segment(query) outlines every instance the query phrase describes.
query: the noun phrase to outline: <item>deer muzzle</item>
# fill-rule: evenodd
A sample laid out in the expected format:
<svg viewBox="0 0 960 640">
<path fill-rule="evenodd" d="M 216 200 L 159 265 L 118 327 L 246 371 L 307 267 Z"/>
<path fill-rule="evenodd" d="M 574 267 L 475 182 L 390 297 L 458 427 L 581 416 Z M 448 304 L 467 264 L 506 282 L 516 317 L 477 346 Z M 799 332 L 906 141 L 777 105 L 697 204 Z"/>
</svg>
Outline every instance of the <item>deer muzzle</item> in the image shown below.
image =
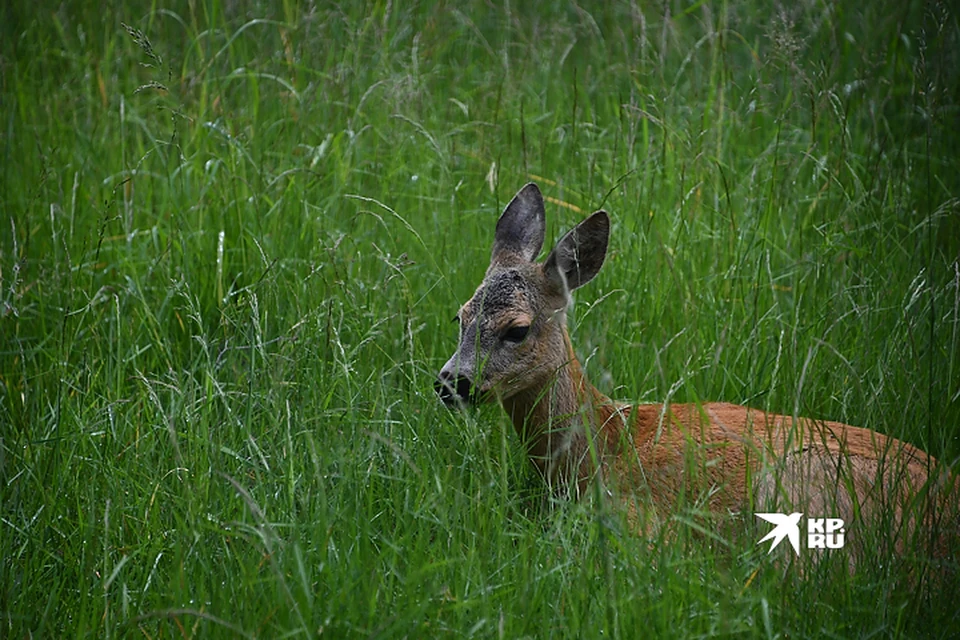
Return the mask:
<svg viewBox="0 0 960 640">
<path fill-rule="evenodd" d="M 474 403 L 477 401 L 472 382 L 468 377 L 461 375 L 457 375 L 445 368 L 439 373 L 437 378 L 434 383 L 435 389 L 441 400 L 449 407 L 458 407 L 468 403 Z"/>
</svg>

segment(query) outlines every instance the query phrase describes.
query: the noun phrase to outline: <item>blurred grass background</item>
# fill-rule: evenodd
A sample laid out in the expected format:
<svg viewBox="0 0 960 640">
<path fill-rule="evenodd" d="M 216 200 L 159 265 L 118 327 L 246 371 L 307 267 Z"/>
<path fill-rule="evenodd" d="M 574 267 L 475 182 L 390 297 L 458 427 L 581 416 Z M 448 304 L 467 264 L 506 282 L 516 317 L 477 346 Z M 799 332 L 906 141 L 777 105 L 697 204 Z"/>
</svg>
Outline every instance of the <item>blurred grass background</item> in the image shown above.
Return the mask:
<svg viewBox="0 0 960 640">
<path fill-rule="evenodd" d="M 960 457 L 960 26 L 953 6 L 936 2 L 394 3 L 196 2 L 6 3 L 0 10 L 0 563 L 0 635 L 12 637 L 452 636 L 456 637 L 955 636 L 960 630 L 953 594 L 941 588 L 906 588 L 897 558 L 848 574 L 840 561 L 805 571 L 772 562 L 753 541 L 705 534 L 686 513 L 675 539 L 640 540 L 602 506 L 561 504 L 548 507 L 500 408 L 451 415 L 434 398 L 432 377 L 456 345 L 452 315 L 484 274 L 497 214 L 520 185 L 535 179 L 548 197 L 548 242 L 601 205 L 614 219 L 610 260 L 570 313 L 574 342 L 592 380 L 610 396 L 646 402 L 720 400 L 860 425 L 910 441 L 947 462 Z"/>
</svg>

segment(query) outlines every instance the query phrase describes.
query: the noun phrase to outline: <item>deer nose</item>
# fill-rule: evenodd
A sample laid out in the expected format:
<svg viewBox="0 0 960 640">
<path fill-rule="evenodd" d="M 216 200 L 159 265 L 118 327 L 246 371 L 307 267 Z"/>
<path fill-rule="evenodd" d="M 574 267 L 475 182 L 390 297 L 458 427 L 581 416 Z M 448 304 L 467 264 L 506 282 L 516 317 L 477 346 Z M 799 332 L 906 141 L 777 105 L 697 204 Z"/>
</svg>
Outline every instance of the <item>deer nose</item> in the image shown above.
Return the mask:
<svg viewBox="0 0 960 640">
<path fill-rule="evenodd" d="M 469 401 L 472 383 L 469 378 L 461 375 L 455 376 L 450 372 L 445 370 L 440 372 L 435 382 L 435 389 L 441 400 L 448 406 L 452 406 Z"/>
</svg>

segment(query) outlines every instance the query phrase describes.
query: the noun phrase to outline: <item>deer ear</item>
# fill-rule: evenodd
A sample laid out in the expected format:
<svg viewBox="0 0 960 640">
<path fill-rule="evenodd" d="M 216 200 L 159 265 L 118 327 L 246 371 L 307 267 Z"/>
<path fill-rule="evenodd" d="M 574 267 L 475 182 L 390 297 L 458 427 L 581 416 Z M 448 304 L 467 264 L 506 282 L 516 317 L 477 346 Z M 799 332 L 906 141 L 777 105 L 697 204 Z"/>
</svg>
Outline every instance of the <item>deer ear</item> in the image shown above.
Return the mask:
<svg viewBox="0 0 960 640">
<path fill-rule="evenodd" d="M 520 260 L 532 263 L 541 250 L 545 233 L 545 214 L 542 194 L 535 183 L 529 183 L 520 190 L 507 206 L 497 222 L 496 231 L 491 257 L 491 263 Z"/>
<path fill-rule="evenodd" d="M 607 251 L 610 227 L 609 215 L 603 210 L 596 212 L 568 232 L 557 244 L 544 263 L 543 268 L 545 275 L 559 288 L 565 291 L 571 291 L 585 284 L 595 277 L 602 267 Z"/>
</svg>

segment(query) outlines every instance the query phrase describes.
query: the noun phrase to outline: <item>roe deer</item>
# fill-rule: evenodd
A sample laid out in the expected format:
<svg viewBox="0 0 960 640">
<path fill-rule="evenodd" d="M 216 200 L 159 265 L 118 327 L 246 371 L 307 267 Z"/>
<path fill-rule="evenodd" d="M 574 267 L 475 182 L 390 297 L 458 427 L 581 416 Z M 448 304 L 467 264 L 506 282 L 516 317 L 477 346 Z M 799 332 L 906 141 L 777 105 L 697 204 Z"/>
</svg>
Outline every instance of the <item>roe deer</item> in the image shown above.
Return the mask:
<svg viewBox="0 0 960 640">
<path fill-rule="evenodd" d="M 531 182 L 517 193 L 497 222 L 490 264 L 476 293 L 459 309 L 460 336 L 458 349 L 439 373 L 435 389 L 446 404 L 456 405 L 499 398 L 540 474 L 556 491 L 577 497 L 595 480 L 608 496 L 614 487 L 621 497 L 639 497 L 626 505 L 632 522 L 656 525 L 660 514 L 669 514 L 681 493 L 693 490 L 716 513 L 795 510 L 817 517 L 842 517 L 848 524 L 866 511 L 889 514 L 888 524 L 899 529 L 910 520 L 910 531 L 931 519 L 929 505 L 943 506 L 957 476 L 945 473 L 935 482 L 927 483 L 928 470 L 937 467 L 936 460 L 912 445 L 863 428 L 832 422 L 775 415 L 751 408 L 724 403 L 631 405 L 612 401 L 588 382 L 571 346 L 564 315 L 572 292 L 598 274 L 606 256 L 610 227 L 607 212 L 597 211 L 563 236 L 543 263 L 534 262 L 543 245 L 546 214 L 540 189 Z M 920 504 L 936 493 L 940 499 Z"/>
</svg>

